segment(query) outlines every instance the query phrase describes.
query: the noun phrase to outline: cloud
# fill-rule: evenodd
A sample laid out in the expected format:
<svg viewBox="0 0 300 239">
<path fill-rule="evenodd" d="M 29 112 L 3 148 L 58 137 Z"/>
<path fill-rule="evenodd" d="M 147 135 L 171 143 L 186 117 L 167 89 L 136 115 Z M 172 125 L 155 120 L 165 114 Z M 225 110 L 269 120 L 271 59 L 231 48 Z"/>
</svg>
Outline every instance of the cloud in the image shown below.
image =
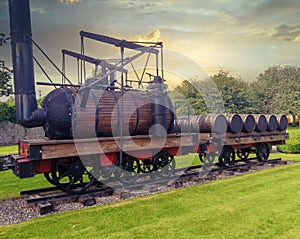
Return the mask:
<svg viewBox="0 0 300 239">
<path fill-rule="evenodd" d="M 59 0 L 61 3 L 70 4 L 76 3 L 80 3 L 82 1 L 80 0 Z"/>
<path fill-rule="evenodd" d="M 145 36 L 137 36 L 135 37 L 136 41 L 146 42 L 148 41 L 152 42 L 156 42 L 160 40 L 161 37 L 160 32 L 158 29 L 154 29 Z"/>
<path fill-rule="evenodd" d="M 296 42 L 300 42 L 300 33 L 299 35 L 295 37 L 294 41 Z"/>
<path fill-rule="evenodd" d="M 275 28 L 276 33 L 272 36 L 275 38 L 284 39 L 282 40 L 289 41 L 294 41 L 300 34 L 300 25 L 296 26 L 291 26 L 284 24 L 282 24 Z"/>
<path fill-rule="evenodd" d="M 32 7 L 29 9 L 33 12 L 37 12 L 41 14 L 44 14 L 45 13 L 45 9 L 44 8 L 36 7 Z"/>
</svg>

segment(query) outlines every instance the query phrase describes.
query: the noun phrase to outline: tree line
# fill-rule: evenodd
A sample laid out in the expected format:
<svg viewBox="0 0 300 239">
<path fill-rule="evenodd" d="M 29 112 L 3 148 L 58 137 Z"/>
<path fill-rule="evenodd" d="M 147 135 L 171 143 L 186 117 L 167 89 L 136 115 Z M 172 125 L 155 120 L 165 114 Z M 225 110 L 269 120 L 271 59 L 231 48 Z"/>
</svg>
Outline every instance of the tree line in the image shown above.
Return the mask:
<svg viewBox="0 0 300 239">
<path fill-rule="evenodd" d="M 258 75 L 256 81 L 249 83 L 231 75 L 229 72 L 221 71 L 204 80 L 195 79 L 185 80 L 172 91 L 170 96 L 174 99 L 184 98 L 189 102 L 194 114 L 215 113 L 221 112 L 221 108 L 227 113 L 258 113 L 271 114 L 288 113 L 300 115 L 300 67 L 294 66 L 278 66 L 269 66 L 263 73 Z M 184 112 L 184 106 L 176 110 Z"/>
<path fill-rule="evenodd" d="M 255 82 L 249 83 L 231 75 L 229 72 L 221 71 L 204 80 L 195 79 L 185 80 L 172 91 L 169 93 L 174 102 L 178 102 L 181 98 L 189 103 L 194 114 L 217 113 L 223 112 L 230 113 L 252 113 L 279 114 L 279 113 L 300 115 L 300 67 L 292 66 L 269 66 L 263 73 L 259 74 Z M 0 121 L 7 120 L 12 122 L 16 122 L 15 105 L 13 98 L 9 98 L 6 102 L 0 102 Z M 187 104 L 177 104 L 176 106 L 178 115 L 187 115 Z M 12 94 L 11 87 L 9 91 L 5 90 L 6 86 L 0 85 L 0 96 Z M 10 75 L 9 80 L 5 79 L 10 87 Z M 37 101 L 41 106 L 43 99 Z"/>
</svg>

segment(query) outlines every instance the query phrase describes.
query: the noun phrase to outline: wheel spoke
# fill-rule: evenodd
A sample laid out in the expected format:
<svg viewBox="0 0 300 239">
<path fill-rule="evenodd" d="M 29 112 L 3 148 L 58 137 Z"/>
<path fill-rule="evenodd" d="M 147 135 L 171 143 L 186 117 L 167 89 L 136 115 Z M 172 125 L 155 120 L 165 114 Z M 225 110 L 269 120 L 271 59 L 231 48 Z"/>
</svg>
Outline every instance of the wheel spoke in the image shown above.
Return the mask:
<svg viewBox="0 0 300 239">
<path fill-rule="evenodd" d="M 228 167 L 233 165 L 235 162 L 235 154 L 234 149 L 230 146 L 226 146 L 228 145 L 224 146 L 222 151 L 219 157 L 219 162 L 220 166 L 224 167 Z"/>
<path fill-rule="evenodd" d="M 67 190 L 70 190 L 76 181 L 76 179 L 74 178 L 71 180 L 70 181 L 67 186 Z"/>
<path fill-rule="evenodd" d="M 158 171 L 159 173 L 158 175 L 165 178 L 170 176 L 174 173 L 175 165 L 175 160 L 173 156 L 169 152 L 165 151 L 161 152 L 159 152 L 154 158 L 154 170 Z"/>
<path fill-rule="evenodd" d="M 120 169 L 117 171 L 119 171 L 116 175 L 118 178 L 119 176 L 120 181 L 127 184 L 127 183 L 131 183 L 135 181 L 139 177 L 141 169 L 140 167 L 139 160 L 133 156 L 127 155 L 123 157 L 122 162 L 120 162 L 120 159 L 118 160 L 117 165 Z"/>
<path fill-rule="evenodd" d="M 269 157 L 269 147 L 267 143 L 261 143 L 257 145 L 256 150 L 256 154 L 259 161 L 267 161 Z"/>
<path fill-rule="evenodd" d="M 96 180 L 86 168 L 82 163 L 79 158 L 74 158 L 67 162 L 62 162 L 58 160 L 54 161 L 51 167 L 51 173 L 54 184 L 62 190 L 68 193 L 81 193 L 87 190 Z M 89 167 L 89 170 L 92 172 L 94 168 Z"/>
<path fill-rule="evenodd" d="M 59 180 L 69 175 L 70 173 L 70 171 L 67 171 L 63 174 L 58 176 L 57 179 Z"/>
</svg>

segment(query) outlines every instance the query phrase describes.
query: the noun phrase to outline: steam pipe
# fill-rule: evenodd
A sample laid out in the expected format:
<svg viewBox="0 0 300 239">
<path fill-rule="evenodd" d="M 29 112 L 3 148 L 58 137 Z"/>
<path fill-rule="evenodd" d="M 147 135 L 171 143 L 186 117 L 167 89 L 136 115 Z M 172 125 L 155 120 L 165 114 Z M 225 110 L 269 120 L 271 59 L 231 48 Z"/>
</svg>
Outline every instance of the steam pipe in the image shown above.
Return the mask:
<svg viewBox="0 0 300 239">
<path fill-rule="evenodd" d="M 45 120 L 45 113 L 43 109 L 37 109 L 36 94 L 35 92 L 34 77 L 33 58 L 32 41 L 29 0 L 9 0 L 10 26 L 11 45 L 14 80 L 14 85 L 16 108 L 16 117 L 20 124 L 28 128 L 33 127 L 42 126 Z"/>
</svg>

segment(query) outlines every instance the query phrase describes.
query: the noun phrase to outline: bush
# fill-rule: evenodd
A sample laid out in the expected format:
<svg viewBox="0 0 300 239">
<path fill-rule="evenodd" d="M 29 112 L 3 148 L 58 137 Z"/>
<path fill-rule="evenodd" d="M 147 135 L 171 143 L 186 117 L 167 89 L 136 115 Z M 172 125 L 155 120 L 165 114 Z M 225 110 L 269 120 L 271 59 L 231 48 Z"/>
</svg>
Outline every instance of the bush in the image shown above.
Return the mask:
<svg viewBox="0 0 300 239">
<path fill-rule="evenodd" d="M 300 144 L 294 144 L 294 145 L 287 144 L 285 145 L 281 145 L 277 146 L 277 150 L 280 152 L 285 153 L 300 153 Z"/>
<path fill-rule="evenodd" d="M 16 122 L 16 115 L 14 102 L 8 101 L 6 102 L 0 102 L 0 121 L 5 121 Z"/>
<path fill-rule="evenodd" d="M 287 140 L 285 145 L 281 145 L 277 146 L 278 151 L 284 153 L 300 153 L 300 127 L 289 127 L 287 130 L 287 131 L 289 134 L 289 139 Z"/>
</svg>

